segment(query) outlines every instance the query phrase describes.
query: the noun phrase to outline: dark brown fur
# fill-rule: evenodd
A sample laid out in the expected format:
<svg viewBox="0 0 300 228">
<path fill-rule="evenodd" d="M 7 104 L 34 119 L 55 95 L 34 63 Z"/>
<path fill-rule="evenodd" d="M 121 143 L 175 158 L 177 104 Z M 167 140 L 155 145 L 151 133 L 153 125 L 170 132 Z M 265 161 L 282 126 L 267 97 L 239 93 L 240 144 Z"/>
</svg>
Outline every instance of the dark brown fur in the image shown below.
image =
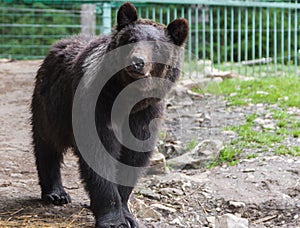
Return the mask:
<svg viewBox="0 0 300 228">
<path fill-rule="evenodd" d="M 167 27 L 145 19 L 137 19 L 136 9 L 130 3 L 124 3 L 118 13 L 118 24 L 115 32 L 111 35 L 96 37 L 77 36 L 57 42 L 51 49 L 37 73 L 36 82 L 31 104 L 33 141 L 36 162 L 42 193 L 43 200 L 59 205 L 71 202 L 70 196 L 63 189 L 60 172 L 60 165 L 63 160 L 63 152 L 68 148 L 72 148 L 79 159 L 80 174 L 91 200 L 91 208 L 96 218 L 96 227 L 139 227 L 130 213 L 127 204 L 132 188 L 112 183 L 99 176 L 88 166 L 78 150 L 73 134 L 72 123 L 72 107 L 74 95 L 79 82 L 87 70 L 94 66 L 93 58 L 101 58 L 106 53 L 130 42 L 131 38 L 135 41 L 146 41 L 150 40 L 167 42 L 182 46 L 186 39 L 188 27 L 185 19 L 177 19 Z M 97 102 L 95 118 L 95 122 L 98 134 L 103 144 L 110 154 L 121 162 L 128 165 L 143 167 L 147 166 L 152 151 L 137 153 L 121 145 L 109 127 L 111 114 L 111 109 L 115 99 L 121 90 L 129 84 L 138 79 L 130 75 L 131 71 L 121 70 L 109 80 L 102 90 Z M 150 133 L 148 127 L 150 121 L 154 118 L 161 117 L 163 110 L 163 101 L 156 98 L 149 98 L 138 103 L 133 109 L 130 116 L 129 123 L 133 135 L 142 140 L 148 139 Z M 146 62 L 144 68 L 148 68 L 150 73 L 174 82 L 179 78 L 179 70 L 160 64 L 154 63 L 148 66 Z M 145 47 L 138 50 L 146 50 L 143 55 L 146 59 L 151 57 L 152 49 Z M 123 173 L 118 173 L 117 167 L 111 167 L 110 171 L 112 176 L 120 177 Z M 170 56 L 170 61 L 181 61 L 180 57 L 172 54 Z M 117 66 L 120 56 L 115 56 L 111 67 Z M 135 181 L 140 174 L 136 173 Z M 91 61 L 86 60 L 91 57 Z M 166 87 L 166 92 L 170 89 Z"/>
</svg>

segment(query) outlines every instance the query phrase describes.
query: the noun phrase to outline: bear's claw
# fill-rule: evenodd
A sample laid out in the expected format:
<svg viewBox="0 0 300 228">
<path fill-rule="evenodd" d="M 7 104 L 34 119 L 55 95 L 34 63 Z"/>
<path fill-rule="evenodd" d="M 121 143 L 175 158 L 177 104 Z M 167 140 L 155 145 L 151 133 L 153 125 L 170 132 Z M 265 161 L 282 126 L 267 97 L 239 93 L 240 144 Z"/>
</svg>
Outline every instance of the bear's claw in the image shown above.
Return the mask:
<svg viewBox="0 0 300 228">
<path fill-rule="evenodd" d="M 61 205 L 71 203 L 71 199 L 69 195 L 65 192 L 51 192 L 53 193 L 43 194 L 42 198 L 45 202 L 54 204 L 55 205 Z"/>
</svg>

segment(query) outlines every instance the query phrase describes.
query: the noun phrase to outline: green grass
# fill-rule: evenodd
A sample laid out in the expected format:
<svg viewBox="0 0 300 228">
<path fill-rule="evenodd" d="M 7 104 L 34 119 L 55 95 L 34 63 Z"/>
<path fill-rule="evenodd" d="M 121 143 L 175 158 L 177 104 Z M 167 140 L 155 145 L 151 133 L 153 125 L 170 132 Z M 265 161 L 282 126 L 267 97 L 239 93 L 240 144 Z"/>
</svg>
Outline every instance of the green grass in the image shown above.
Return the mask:
<svg viewBox="0 0 300 228">
<path fill-rule="evenodd" d="M 246 124 L 230 127 L 228 128 L 231 130 L 239 134 L 239 141 L 241 140 L 245 142 L 253 145 L 253 148 L 255 145 L 259 145 L 261 144 L 266 146 L 270 146 L 274 143 L 280 143 L 284 138 L 285 137 L 276 134 L 260 130 L 255 130 L 253 124 L 254 123 L 246 123 Z"/>
<path fill-rule="evenodd" d="M 216 166 L 221 165 L 225 163 L 228 165 L 232 166 L 237 164 L 238 163 L 240 159 L 239 157 L 242 152 L 242 150 L 237 148 L 232 145 L 226 145 L 220 152 L 219 157 L 215 160 L 211 162 L 209 162 L 207 166 L 208 168 L 212 168 Z"/>
<path fill-rule="evenodd" d="M 225 80 L 221 83 L 217 84 L 218 88 L 216 88 L 216 83 L 208 84 L 206 88 L 193 88 L 194 92 L 202 93 L 206 92 L 218 95 L 223 94 L 230 105 L 236 106 L 239 105 L 246 105 L 250 103 L 256 104 L 260 103 L 271 104 L 277 104 L 281 107 L 300 107 L 300 97 L 299 93 L 300 87 L 300 78 L 296 76 L 274 77 L 271 76 L 267 77 L 263 77 L 248 81 L 244 81 L 237 79 Z"/>
<path fill-rule="evenodd" d="M 275 154 L 278 155 L 285 155 L 300 156 L 300 146 L 295 146 L 289 147 L 282 145 L 280 145 L 277 149 L 276 147 Z"/>
<path fill-rule="evenodd" d="M 291 114 L 289 114 L 285 111 L 287 110 L 273 110 L 272 113 L 272 118 L 279 120 L 285 120 L 291 117 Z"/>
<path fill-rule="evenodd" d="M 199 143 L 197 139 L 195 138 L 193 139 L 192 139 L 187 143 L 185 147 L 185 151 L 190 151 L 194 149 L 197 145 Z"/>
<path fill-rule="evenodd" d="M 255 153 L 250 153 L 246 155 L 246 157 L 247 159 L 256 158 L 258 155 Z"/>
<path fill-rule="evenodd" d="M 274 151 L 273 152 L 278 155 L 285 155 L 300 156 L 299 147 L 294 147 L 288 148 L 281 145 L 281 144 L 287 135 L 297 138 L 300 134 L 300 130 L 292 128 L 280 128 L 275 131 L 267 131 L 258 128 L 253 121 L 254 121 L 255 114 L 254 114 L 247 117 L 247 123 L 235 126 L 226 127 L 225 130 L 229 130 L 233 131 L 238 134 L 238 139 L 233 140 L 225 145 L 224 148 L 220 152 L 219 157 L 208 165 L 209 168 L 224 164 L 230 165 L 234 165 L 238 163 L 243 157 L 248 159 L 257 157 L 259 153 Z M 246 151 L 256 151 L 250 153 Z"/>
<path fill-rule="evenodd" d="M 300 78 L 295 76 L 275 77 L 270 77 L 257 78 L 249 81 L 243 81 L 236 79 L 225 80 L 219 84 L 213 83 L 209 84 L 204 88 L 194 88 L 194 92 L 205 93 L 210 93 L 216 95 L 222 95 L 229 106 L 240 106 L 263 103 L 272 120 L 275 122 L 275 129 L 267 129 L 254 122 L 258 118 L 266 118 L 263 116 L 259 116 L 256 113 L 246 116 L 244 123 L 233 126 L 228 126 L 223 129 L 233 131 L 237 134 L 238 138 L 227 143 L 217 159 L 209 164 L 209 167 L 225 164 L 230 165 L 236 165 L 241 159 L 248 158 L 248 159 L 257 157 L 258 153 L 269 152 L 280 155 L 300 156 L 300 146 L 294 146 L 288 147 L 282 144 L 285 137 L 300 138 L 300 123 L 299 118 L 287 111 L 289 107 L 295 107 L 300 108 Z M 275 104 L 277 106 L 270 106 Z"/>
<path fill-rule="evenodd" d="M 256 117 L 256 114 L 253 114 L 246 117 L 246 123 L 241 125 L 233 126 L 229 126 L 224 129 L 233 131 L 238 134 L 238 139 L 233 140 L 229 143 L 225 145 L 223 150 L 221 150 L 219 156 L 216 160 L 209 164 L 209 167 L 212 167 L 226 163 L 226 164 L 230 165 L 234 165 L 238 163 L 242 158 L 248 158 L 248 159 L 257 157 L 259 155 L 256 153 L 247 153 L 244 151 L 253 150 L 251 151 L 263 152 L 268 151 L 276 145 L 281 143 L 284 139 L 284 135 L 277 132 L 271 132 L 261 130 L 256 128 L 254 121 Z"/>
</svg>

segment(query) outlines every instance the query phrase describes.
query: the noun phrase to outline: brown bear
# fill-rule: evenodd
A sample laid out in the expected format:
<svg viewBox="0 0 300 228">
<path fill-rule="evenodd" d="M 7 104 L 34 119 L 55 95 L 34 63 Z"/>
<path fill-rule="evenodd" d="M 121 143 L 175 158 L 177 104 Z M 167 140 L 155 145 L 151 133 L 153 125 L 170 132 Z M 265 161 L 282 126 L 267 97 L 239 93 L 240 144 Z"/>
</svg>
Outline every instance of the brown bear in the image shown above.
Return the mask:
<svg viewBox="0 0 300 228">
<path fill-rule="evenodd" d="M 89 94 L 89 87 L 97 88 L 95 84 L 97 79 L 107 76 L 107 72 L 114 72 L 100 89 L 96 102 L 93 119 L 97 132 L 97 136 L 105 149 L 111 157 L 120 163 L 132 167 L 146 167 L 149 163 L 150 156 L 155 145 L 155 140 L 150 140 L 150 147 L 146 147 L 145 151 L 136 151 L 128 146 L 123 144 L 116 135 L 115 129 L 119 129 L 121 137 L 125 136 L 122 124 L 114 124 L 112 117 L 112 111 L 115 101 L 124 89 L 135 82 L 142 81 L 140 85 L 131 87 L 135 91 L 123 100 L 122 107 L 127 107 L 131 98 L 137 98 L 147 90 L 151 90 L 151 81 L 155 78 L 176 82 L 180 74 L 180 65 L 183 55 L 176 50 L 171 50 L 167 44 L 172 44 L 182 50 L 188 34 L 188 25 L 186 19 L 176 19 L 167 26 L 162 25 L 146 19 L 139 19 L 135 7 L 129 3 L 124 3 L 120 8 L 117 15 L 117 25 L 112 34 L 98 37 L 76 36 L 59 41 L 53 45 L 38 71 L 31 105 L 33 142 L 42 200 L 58 205 L 71 202 L 70 196 L 65 191 L 62 185 L 60 169 L 65 150 L 71 147 L 78 158 L 81 177 L 90 198 L 90 207 L 96 219 L 96 227 L 139 227 L 129 210 L 127 202 L 140 173 L 139 169 L 131 173 L 131 184 L 122 184 L 127 177 L 119 166 L 109 160 L 105 161 L 99 158 L 104 157 L 105 152 L 94 150 L 100 154 L 95 160 L 106 177 L 104 177 L 88 163 L 79 147 L 79 143 L 74 136 L 74 97 L 82 79 L 86 78 L 86 94 Z M 167 84 L 159 98 L 154 96 L 141 99 L 130 109 L 128 123 L 132 135 L 140 140 L 147 140 L 151 134 L 157 135 L 157 126 L 151 125 L 152 120 L 161 117 L 164 107 L 163 98 L 171 88 L 172 84 Z M 83 142 L 88 142 L 92 137 L 83 133 Z M 84 117 L 86 111 L 82 108 L 81 113 L 75 115 Z M 121 51 L 121 47 L 130 46 L 129 51 Z M 119 115 L 126 116 L 124 111 L 120 108 Z M 87 144 L 88 149 L 93 151 L 93 145 Z M 154 87 L 161 85 L 153 83 Z"/>
</svg>

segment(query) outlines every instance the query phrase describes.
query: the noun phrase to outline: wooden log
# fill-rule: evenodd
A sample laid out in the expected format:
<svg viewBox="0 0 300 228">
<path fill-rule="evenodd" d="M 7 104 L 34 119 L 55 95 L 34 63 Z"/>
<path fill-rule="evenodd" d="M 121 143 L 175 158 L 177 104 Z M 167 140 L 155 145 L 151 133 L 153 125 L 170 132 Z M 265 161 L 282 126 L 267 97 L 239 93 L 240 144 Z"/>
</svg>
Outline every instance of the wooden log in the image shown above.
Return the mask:
<svg viewBox="0 0 300 228">
<path fill-rule="evenodd" d="M 82 4 L 81 7 L 81 33 L 87 35 L 95 35 L 96 33 L 96 13 L 95 15 L 96 10 L 96 6 L 93 4 Z"/>
<path fill-rule="evenodd" d="M 268 57 L 270 58 L 265 58 L 250 60 L 240 62 L 243 64 L 241 65 L 256 65 L 263 64 L 267 64 L 272 62 L 272 58 Z"/>
</svg>

